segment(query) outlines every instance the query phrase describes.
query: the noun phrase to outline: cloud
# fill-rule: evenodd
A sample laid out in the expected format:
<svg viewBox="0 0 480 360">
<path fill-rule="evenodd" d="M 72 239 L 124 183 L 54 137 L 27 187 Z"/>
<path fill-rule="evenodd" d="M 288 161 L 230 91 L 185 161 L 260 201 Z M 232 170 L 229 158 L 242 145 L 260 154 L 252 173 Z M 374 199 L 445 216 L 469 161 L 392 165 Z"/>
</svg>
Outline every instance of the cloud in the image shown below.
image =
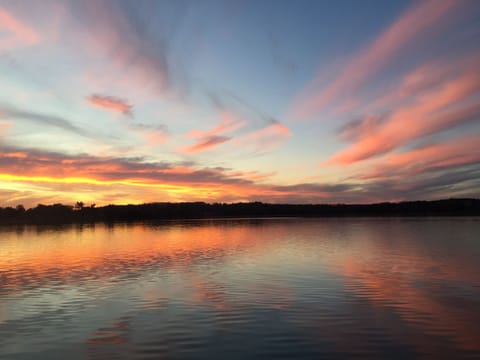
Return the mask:
<svg viewBox="0 0 480 360">
<path fill-rule="evenodd" d="M 291 112 L 294 118 L 299 119 L 309 117 L 313 115 L 334 102 L 338 102 L 340 97 L 344 99 L 352 95 L 373 75 L 377 74 L 384 69 L 391 60 L 400 53 L 407 43 L 420 37 L 433 29 L 440 28 L 452 15 L 457 7 L 463 5 L 456 0 L 445 0 L 440 3 L 433 0 L 421 2 L 410 8 L 373 41 L 369 46 L 358 53 L 350 60 L 335 79 L 320 91 L 316 90 L 319 79 L 315 79 L 304 91 L 293 105 Z"/>
<path fill-rule="evenodd" d="M 342 139 L 351 141 L 360 139 L 366 136 L 371 133 L 378 128 L 385 119 L 378 116 L 372 115 L 368 115 L 364 119 L 354 120 L 349 122 L 341 127 L 339 133 L 339 137 Z"/>
<path fill-rule="evenodd" d="M 381 119 L 375 116 L 366 116 L 363 120 L 348 124 L 341 129 L 340 136 L 352 142 L 350 146 L 331 157 L 325 164 L 347 165 L 386 153 L 419 139 L 445 130 L 474 119 L 480 115 L 480 104 L 477 99 L 480 89 L 480 75 L 476 65 L 479 58 L 476 54 L 466 59 L 462 58 L 452 64 L 452 69 L 455 65 L 455 71 L 439 71 L 440 64 L 432 64 L 422 67 L 422 71 L 415 71 L 404 78 L 402 90 L 395 96 L 390 96 L 389 101 L 394 109 L 388 115 Z M 438 73 L 442 73 L 442 80 L 439 79 Z M 418 79 L 418 73 L 423 75 Z M 415 81 L 410 80 L 415 77 Z"/>
<path fill-rule="evenodd" d="M 58 116 L 27 111 L 22 110 L 18 109 L 8 106 L 0 106 L 0 118 L 7 118 L 22 119 L 41 124 L 56 127 L 69 132 L 73 133 L 77 135 L 89 137 L 91 136 L 88 132 L 74 125 L 68 120 Z"/>
<path fill-rule="evenodd" d="M 27 46 L 35 44 L 40 40 L 38 33 L 15 17 L 12 13 L 1 7 L 0 8 L 0 32 L 7 32 L 7 37 L 3 33 L 0 39 L 0 51 L 7 50 L 21 46 Z"/>
<path fill-rule="evenodd" d="M 205 138 L 212 137 L 224 134 L 233 132 L 245 126 L 246 125 L 246 121 L 237 118 L 231 113 L 226 110 L 222 110 L 220 113 L 221 119 L 220 123 L 212 129 L 208 131 L 204 132 L 195 129 L 186 135 L 187 137 L 198 138 Z"/>
<path fill-rule="evenodd" d="M 361 178 L 367 180 L 399 180 L 416 176 L 421 176 L 427 173 L 444 171 L 463 166 L 480 163 L 480 147 L 478 146 L 480 138 L 480 134 L 455 138 L 443 143 L 430 145 L 398 153 L 389 154 L 379 159 L 370 165 L 370 169 L 363 174 Z"/>
<path fill-rule="evenodd" d="M 277 120 L 271 119 L 268 125 L 239 137 L 236 142 L 236 145 L 242 147 L 248 147 L 252 148 L 256 151 L 269 151 L 274 149 L 281 145 L 287 138 L 291 137 L 292 134 L 289 128 L 284 125 Z"/>
<path fill-rule="evenodd" d="M 232 139 L 232 136 L 225 136 L 224 134 L 232 133 L 246 125 L 246 121 L 235 116 L 230 112 L 226 110 L 221 106 L 220 114 L 221 118 L 220 122 L 213 129 L 206 131 L 202 131 L 194 129 L 185 135 L 188 137 L 198 139 L 194 144 L 183 149 L 181 151 L 185 153 L 198 153 L 213 148 Z"/>
<path fill-rule="evenodd" d="M 156 125 L 137 123 L 139 124 L 129 124 L 130 129 L 139 133 L 143 136 L 146 144 L 150 146 L 155 146 L 163 144 L 169 139 L 169 133 L 167 127 L 164 125 Z"/>
<path fill-rule="evenodd" d="M 104 95 L 93 94 L 85 99 L 90 103 L 95 106 L 101 107 L 108 110 L 121 113 L 132 116 L 132 111 L 133 105 L 129 104 L 126 100 L 116 97 Z"/>
<path fill-rule="evenodd" d="M 211 136 L 209 136 L 200 140 L 193 145 L 188 147 L 183 150 L 186 153 L 196 153 L 204 151 L 214 147 L 225 142 L 230 141 L 231 137 L 215 135 Z"/>
<path fill-rule="evenodd" d="M 455 139 L 446 144 L 426 146 L 401 153 L 387 155 L 348 179 L 338 179 L 334 182 L 321 182 L 282 184 L 269 182 L 271 175 L 258 172 L 246 172 L 217 167 L 213 168 L 203 167 L 195 163 L 156 161 L 150 161 L 142 157 L 105 157 L 82 154 L 72 155 L 0 145 L 0 182 L 4 191 L 0 192 L 0 203 L 16 205 L 20 200 L 27 206 L 36 205 L 27 201 L 59 202 L 70 203 L 75 199 L 81 199 L 86 202 L 94 202 L 99 205 L 111 203 L 137 203 L 161 201 L 200 201 L 217 202 L 258 201 L 284 203 L 357 203 L 417 199 L 433 199 L 450 195 L 473 196 L 480 183 L 478 179 L 480 158 L 477 142 L 478 136 L 474 135 L 466 138 Z"/>
<path fill-rule="evenodd" d="M 70 11 L 82 19 L 82 25 L 89 27 L 90 31 L 86 32 L 82 29 L 75 29 L 76 35 L 80 34 L 80 40 L 85 46 L 89 56 L 108 60 L 108 68 L 103 67 L 89 70 L 90 86 L 122 88 L 124 94 L 134 88 L 137 98 L 140 90 L 145 92 L 147 96 L 166 96 L 183 94 L 188 87 L 188 77 L 182 66 L 182 62 L 173 49 L 170 42 L 186 10 L 182 4 L 173 4 L 167 8 L 155 2 L 144 2 L 134 5 L 127 2 L 98 2 L 94 1 L 77 4 Z"/>
<path fill-rule="evenodd" d="M 281 202 L 289 201 L 298 202 L 309 202 L 349 200 L 356 198 L 354 193 L 348 191 L 353 185 L 305 184 L 281 186 L 265 182 L 271 175 L 254 172 L 244 172 L 221 168 L 203 168 L 193 164 L 161 162 L 152 162 L 142 158 L 113 158 L 84 155 L 71 155 L 12 147 L 0 147 L 0 182 L 12 185 L 7 189 L 14 190 L 15 194 L 9 194 L 8 199 L 0 197 L 0 201 L 12 203 L 12 197 L 19 198 L 33 185 L 42 187 L 35 189 L 36 198 L 47 198 L 58 203 L 74 198 L 85 197 L 86 201 L 100 203 L 124 203 L 128 201 L 139 203 L 151 201 L 236 201 L 253 201 L 257 200 Z M 126 198 L 109 197 L 124 191 L 130 195 Z"/>
<path fill-rule="evenodd" d="M 136 180 L 148 183 L 158 182 L 187 183 L 220 183 L 243 184 L 250 182 L 242 177 L 240 172 L 233 177 L 228 176 L 228 170 L 219 168 L 198 168 L 191 166 L 186 166 L 182 163 L 156 162 L 147 162 L 143 157 L 123 158 L 99 157 L 87 155 L 67 155 L 59 153 L 34 150 L 26 150 L 10 147 L 3 147 L 0 156 L 0 168 L 4 171 L 27 176 L 72 177 L 97 180 L 101 182 L 131 180 Z"/>
</svg>

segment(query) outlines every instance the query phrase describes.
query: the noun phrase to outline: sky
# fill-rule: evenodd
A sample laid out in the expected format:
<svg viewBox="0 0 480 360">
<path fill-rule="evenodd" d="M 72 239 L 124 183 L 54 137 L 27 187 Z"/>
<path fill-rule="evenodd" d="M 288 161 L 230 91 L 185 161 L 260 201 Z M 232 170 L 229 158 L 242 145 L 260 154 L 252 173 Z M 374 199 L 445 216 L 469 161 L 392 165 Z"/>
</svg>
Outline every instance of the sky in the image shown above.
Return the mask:
<svg viewBox="0 0 480 360">
<path fill-rule="evenodd" d="M 480 196 L 480 2 L 473 0 L 397 1 L 283 1 L 180 1 L 52 1 L 0 0 L 0 206 L 51 204 L 132 204 L 172 201 L 307 203 L 361 203 Z"/>
</svg>

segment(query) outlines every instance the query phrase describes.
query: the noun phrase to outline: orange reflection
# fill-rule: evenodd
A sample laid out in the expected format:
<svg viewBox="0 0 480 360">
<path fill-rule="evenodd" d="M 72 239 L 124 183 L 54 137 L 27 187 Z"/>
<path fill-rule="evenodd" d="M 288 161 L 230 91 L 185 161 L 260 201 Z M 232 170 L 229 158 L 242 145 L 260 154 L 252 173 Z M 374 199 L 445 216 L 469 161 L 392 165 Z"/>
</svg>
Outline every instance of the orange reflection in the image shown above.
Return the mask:
<svg viewBox="0 0 480 360">
<path fill-rule="evenodd" d="M 250 250 L 259 249 L 245 227 L 203 226 L 193 226 L 171 223 L 166 226 L 150 227 L 139 225 L 115 225 L 114 231 L 103 225 L 80 228 L 75 233 L 74 228 L 68 227 L 63 231 L 50 231 L 38 232 L 33 228 L 28 228 L 19 235 L 12 233 L 3 237 L 1 244 L 2 252 L 9 255 L 0 257 L 0 270 L 3 274 L 2 290 L 12 291 L 26 285 L 39 286 L 55 278 L 68 283 L 84 279 L 92 279 L 118 275 L 125 271 L 139 270 L 145 267 L 171 269 L 188 267 L 194 263 L 212 259 L 220 259 L 233 251 L 237 251 L 246 246 L 251 246 Z"/>
<path fill-rule="evenodd" d="M 367 253 L 363 256 L 346 255 L 339 263 L 343 276 L 347 277 L 346 288 L 350 291 L 362 298 L 367 298 L 376 308 L 392 308 L 408 324 L 422 328 L 424 333 L 430 335 L 439 335 L 439 328 L 462 349 L 479 351 L 480 347 L 480 336 L 477 321 L 471 315 L 476 312 L 468 303 L 461 307 L 447 303 L 441 288 L 436 291 L 431 284 L 458 284 L 479 282 L 478 270 L 474 267 L 459 266 L 453 258 L 439 260 L 429 257 L 412 254 L 402 253 L 402 256 L 391 259 L 376 258 Z M 414 339 L 414 343 L 422 350 L 431 353 L 431 342 Z M 429 283 L 428 287 L 422 287 L 422 283 Z"/>
</svg>

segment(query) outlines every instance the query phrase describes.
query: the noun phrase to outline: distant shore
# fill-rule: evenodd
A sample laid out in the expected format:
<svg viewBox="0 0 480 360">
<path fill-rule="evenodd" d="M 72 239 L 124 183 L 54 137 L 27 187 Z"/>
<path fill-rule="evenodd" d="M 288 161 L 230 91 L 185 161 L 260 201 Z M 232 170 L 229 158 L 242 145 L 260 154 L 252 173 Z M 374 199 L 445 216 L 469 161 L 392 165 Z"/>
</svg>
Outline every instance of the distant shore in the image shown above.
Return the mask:
<svg viewBox="0 0 480 360">
<path fill-rule="evenodd" d="M 431 201 L 413 201 L 392 203 L 388 202 L 369 204 L 274 204 L 257 202 L 243 203 L 209 203 L 199 202 L 177 203 L 153 203 L 138 205 L 111 205 L 99 207 L 86 206 L 79 201 L 75 206 L 59 204 L 47 205 L 39 205 L 33 208 L 27 209 L 20 205 L 15 208 L 11 207 L 0 208 L 0 224 L 57 224 L 157 220 L 220 218 L 254 218 L 277 217 L 362 217 L 409 216 L 480 216 L 480 199 L 446 199 Z"/>
</svg>

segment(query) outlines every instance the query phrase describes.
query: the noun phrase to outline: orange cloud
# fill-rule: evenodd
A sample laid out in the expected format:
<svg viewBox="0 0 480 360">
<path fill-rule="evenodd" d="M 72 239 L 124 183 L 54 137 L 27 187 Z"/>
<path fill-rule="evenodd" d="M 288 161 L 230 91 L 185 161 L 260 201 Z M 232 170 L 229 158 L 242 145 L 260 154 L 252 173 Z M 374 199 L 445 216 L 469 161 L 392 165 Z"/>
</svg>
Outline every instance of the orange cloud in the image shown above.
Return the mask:
<svg viewBox="0 0 480 360">
<path fill-rule="evenodd" d="M 0 203 L 15 205 L 21 200 L 25 206 L 31 206 L 39 202 L 56 202 L 71 203 L 73 199 L 81 198 L 84 202 L 94 202 L 98 205 L 113 203 L 139 203 L 160 201 L 190 201 L 227 202 L 250 201 L 297 202 L 329 199 L 341 199 L 336 195 L 349 196 L 349 185 L 309 184 L 301 184 L 293 186 L 281 186 L 264 182 L 272 175 L 252 171 L 244 172 L 221 168 L 200 168 L 194 165 L 176 164 L 157 162 L 144 162 L 140 159 L 111 158 L 80 155 L 74 156 L 36 151 L 3 148 L 0 154 Z"/>
<path fill-rule="evenodd" d="M 206 138 L 220 135 L 233 132 L 245 126 L 246 125 L 246 121 L 237 118 L 232 114 L 225 110 L 221 110 L 221 121 L 216 127 L 211 130 L 204 132 L 197 130 L 193 130 L 185 136 L 187 137 L 198 138 Z"/>
<path fill-rule="evenodd" d="M 220 136 L 211 136 L 207 138 L 199 141 L 193 145 L 182 150 L 186 153 L 197 153 L 214 147 L 225 142 L 229 141 L 232 137 Z"/>
<path fill-rule="evenodd" d="M 0 195 L 2 203 L 10 203 L 27 191 L 35 191 L 35 198 L 41 195 L 56 202 L 79 196 L 86 196 L 85 201 L 91 201 L 99 204 L 113 202 L 127 202 L 140 203 L 162 199 L 166 201 L 218 200 L 227 198 L 233 201 L 245 200 L 252 194 L 260 191 L 254 181 L 248 178 L 251 174 L 234 173 L 226 169 L 189 167 L 166 163 L 147 163 L 137 159 L 133 160 L 95 157 L 91 156 L 69 156 L 53 153 L 11 150 L 6 149 L 0 155 L 0 182 L 4 191 Z"/>
<path fill-rule="evenodd" d="M 134 105 L 129 104 L 126 100 L 119 98 L 111 96 L 97 95 L 94 94 L 86 98 L 86 100 L 95 106 L 101 107 L 111 111 L 118 112 L 122 113 L 126 115 L 132 115 L 131 111 Z"/>
<path fill-rule="evenodd" d="M 246 172 L 222 168 L 203 168 L 191 163 L 148 162 L 141 158 L 115 158 L 80 155 L 68 155 L 0 146 L 0 205 L 5 206 L 15 206 L 21 203 L 30 208 L 38 203 L 71 203 L 78 200 L 99 205 L 155 202 L 160 201 L 196 201 L 219 202 L 257 201 L 283 203 L 348 203 L 369 202 L 382 200 L 405 199 L 418 193 L 424 198 L 432 198 L 440 186 L 445 195 L 445 189 L 454 186 L 450 193 L 461 193 L 465 196 L 473 196 L 471 182 L 477 172 L 470 170 L 466 175 L 456 168 L 478 162 L 480 158 L 474 137 L 453 143 L 450 147 L 419 150 L 416 154 L 400 155 L 377 164 L 380 170 L 387 172 L 390 160 L 399 170 L 413 173 L 423 171 L 427 174 L 420 177 L 412 176 L 402 179 L 403 188 L 397 187 L 399 174 L 392 170 L 389 178 L 376 177 L 373 167 L 369 177 L 357 177 L 357 182 L 339 181 L 332 183 L 306 183 L 292 184 L 272 183 L 267 180 L 273 175 L 252 171 Z M 260 133 L 263 140 L 266 135 L 281 133 L 288 137 L 289 131 L 278 124 L 271 124 L 269 130 Z M 419 160 L 413 164 L 407 165 L 411 156 L 428 157 L 423 163 Z M 461 188 L 469 182 L 469 187 Z M 435 158 L 436 151 L 440 155 Z"/>
<path fill-rule="evenodd" d="M 333 102 L 338 102 L 339 97 L 346 97 L 350 96 L 373 75 L 382 70 L 401 50 L 407 43 L 433 28 L 442 26 L 442 22 L 450 16 L 453 10 L 463 4 L 453 0 L 447 0 L 440 2 L 429 0 L 418 4 L 404 13 L 366 48 L 352 58 L 336 78 L 321 91 L 314 90 L 320 79 L 315 79 L 293 105 L 291 112 L 294 118 L 301 119 L 313 115 Z"/>
<path fill-rule="evenodd" d="M 204 151 L 231 140 L 231 136 L 224 136 L 223 134 L 231 133 L 245 126 L 246 125 L 246 121 L 239 119 L 232 114 L 225 110 L 221 110 L 221 122 L 214 128 L 205 132 L 194 129 L 186 135 L 187 137 L 196 138 L 197 142 L 190 146 L 183 149 L 182 152 L 189 153 L 196 153 Z"/>
<path fill-rule="evenodd" d="M 398 177 L 402 178 L 409 176 L 425 173 L 429 171 L 436 171 L 448 168 L 472 164 L 480 163 L 480 146 L 478 146 L 480 139 L 480 134 L 473 136 L 469 136 L 461 138 L 456 138 L 446 143 L 432 145 L 400 153 L 395 153 L 384 156 L 372 165 L 371 169 L 361 177 L 364 179 L 370 180 L 392 179 Z"/>
<path fill-rule="evenodd" d="M 31 28 L 19 20 L 12 14 L 6 10 L 0 7 L 0 30 L 3 30 L 10 34 L 10 36 L 0 38 L 0 50 L 10 49 L 18 46 L 33 45 L 39 41 L 39 35 Z"/>
<path fill-rule="evenodd" d="M 480 112 L 480 104 L 474 99 L 480 89 L 480 76 L 475 61 L 467 62 L 462 59 L 457 64 L 467 64 L 471 66 L 464 67 L 447 76 L 433 87 L 427 85 L 431 81 L 439 82 L 436 77 L 429 78 L 427 74 L 435 74 L 435 64 L 431 71 L 423 71 L 421 82 L 416 80 L 414 84 L 426 89 L 420 92 L 413 91 L 413 96 L 406 104 L 397 104 L 397 108 L 388 116 L 381 121 L 373 120 L 376 118 L 368 117 L 351 127 L 344 128 L 341 135 L 354 141 L 352 145 L 331 157 L 326 163 L 327 165 L 338 164 L 346 165 L 376 156 L 390 151 L 414 140 L 452 127 L 460 123 L 474 119 Z M 407 76 L 407 83 L 412 83 L 411 76 Z M 479 56 L 473 56 L 474 60 Z"/>
</svg>

